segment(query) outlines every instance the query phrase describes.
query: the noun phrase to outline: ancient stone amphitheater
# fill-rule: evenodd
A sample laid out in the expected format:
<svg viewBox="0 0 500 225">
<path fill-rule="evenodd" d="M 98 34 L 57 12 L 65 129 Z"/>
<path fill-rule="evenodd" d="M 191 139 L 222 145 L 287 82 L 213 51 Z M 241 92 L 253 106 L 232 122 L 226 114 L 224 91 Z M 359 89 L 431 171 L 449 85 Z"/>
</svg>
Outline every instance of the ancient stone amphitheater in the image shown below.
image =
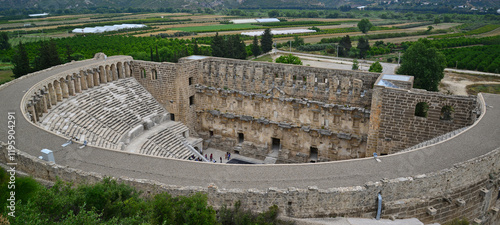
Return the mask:
<svg viewBox="0 0 500 225">
<path fill-rule="evenodd" d="M 34 73 L 0 86 L 1 106 L 0 140 L 7 143 L 7 136 L 16 138 L 15 145 L 2 144 L 2 162 L 41 179 L 52 181 L 58 178 L 76 183 L 95 182 L 106 176 L 112 176 L 149 194 L 167 191 L 174 195 L 188 195 L 195 192 L 205 192 L 213 207 L 230 206 L 239 199 L 243 206 L 254 211 L 263 211 L 273 204 L 278 205 L 283 215 L 297 218 L 343 216 L 372 218 L 376 216 L 378 195 L 382 198 L 381 218 L 417 218 L 426 223 L 443 223 L 462 216 L 481 224 L 495 224 L 500 221 L 498 210 L 500 155 L 500 96 L 484 94 L 473 97 L 444 95 L 412 88 L 413 77 L 328 69 L 197 56 L 185 57 L 177 63 L 159 63 L 134 60 L 128 56 L 105 57 L 101 52 L 93 59 L 65 64 Z M 189 160 L 190 156 L 203 157 L 197 152 L 209 146 L 233 153 L 262 160 L 270 164 L 248 165 L 218 164 Z M 55 163 L 39 159 L 41 148 L 54 151 Z M 8 126 L 8 113 L 15 115 L 15 128 Z M 70 137 L 76 141 L 65 147 L 61 147 Z M 372 158 L 376 152 L 379 160 Z"/>
</svg>

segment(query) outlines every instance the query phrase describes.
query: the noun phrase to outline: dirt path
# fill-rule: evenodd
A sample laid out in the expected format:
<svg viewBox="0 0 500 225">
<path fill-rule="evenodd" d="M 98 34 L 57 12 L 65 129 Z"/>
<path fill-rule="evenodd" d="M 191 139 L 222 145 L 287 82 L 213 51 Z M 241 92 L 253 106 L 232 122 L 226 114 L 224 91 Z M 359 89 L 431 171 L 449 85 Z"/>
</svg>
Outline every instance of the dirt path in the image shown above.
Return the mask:
<svg viewBox="0 0 500 225">
<path fill-rule="evenodd" d="M 445 76 L 441 81 L 439 88 L 442 93 L 457 95 L 463 95 L 467 96 L 468 95 L 466 86 L 470 85 L 475 84 L 500 84 L 500 79 L 494 79 L 497 81 L 485 81 L 477 78 L 473 79 L 471 79 L 471 75 L 466 75 L 451 73 L 445 73 Z"/>
</svg>

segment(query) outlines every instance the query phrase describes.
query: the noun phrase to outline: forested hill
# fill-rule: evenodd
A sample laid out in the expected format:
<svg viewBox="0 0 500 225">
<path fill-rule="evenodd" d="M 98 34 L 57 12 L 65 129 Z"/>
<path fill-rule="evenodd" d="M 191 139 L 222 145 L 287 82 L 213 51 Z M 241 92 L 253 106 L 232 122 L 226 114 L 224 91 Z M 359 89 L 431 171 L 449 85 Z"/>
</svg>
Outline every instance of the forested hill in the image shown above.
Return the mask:
<svg viewBox="0 0 500 225">
<path fill-rule="evenodd" d="M 0 10 L 17 9 L 31 9 L 43 11 L 44 10 L 48 11 L 70 9 L 80 9 L 84 8 L 88 9 L 103 8 L 143 8 L 156 9 L 160 8 L 179 9 L 214 8 L 221 8 L 264 9 L 275 8 L 302 9 L 337 8 L 344 5 L 349 5 L 354 8 L 354 7 L 366 5 L 381 8 L 404 7 L 416 7 L 424 5 L 420 0 L 396 1 L 372 0 L 0 0 Z M 429 0 L 424 4 L 429 7 L 446 7 L 450 8 L 463 7 L 467 8 L 480 7 L 498 7 L 498 0 Z"/>
</svg>

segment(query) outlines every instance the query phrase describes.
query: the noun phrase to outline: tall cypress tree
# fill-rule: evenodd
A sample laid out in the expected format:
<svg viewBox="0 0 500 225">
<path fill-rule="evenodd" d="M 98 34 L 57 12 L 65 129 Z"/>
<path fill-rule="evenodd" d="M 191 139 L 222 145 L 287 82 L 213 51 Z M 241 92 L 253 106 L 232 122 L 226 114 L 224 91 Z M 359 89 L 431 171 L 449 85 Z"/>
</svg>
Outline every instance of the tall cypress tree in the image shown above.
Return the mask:
<svg viewBox="0 0 500 225">
<path fill-rule="evenodd" d="M 339 43 L 339 50 L 340 56 L 348 56 L 350 50 L 352 46 L 352 44 L 349 35 L 347 35 L 341 39 Z"/>
<path fill-rule="evenodd" d="M 247 55 L 246 48 L 246 46 L 244 42 L 240 37 L 242 36 L 240 35 L 234 35 L 233 40 L 233 47 L 234 57 L 232 58 L 239 59 L 246 59 Z"/>
<path fill-rule="evenodd" d="M 58 51 L 57 46 L 54 40 L 47 41 L 40 43 L 39 53 L 38 57 L 35 58 L 35 68 L 36 70 L 40 70 L 48 68 L 62 63 L 61 59 L 60 59 Z"/>
<path fill-rule="evenodd" d="M 261 47 L 263 52 L 266 53 L 272 50 L 272 45 L 273 43 L 271 31 L 268 27 L 264 32 L 264 33 L 261 39 Z"/>
<path fill-rule="evenodd" d="M 216 32 L 216 36 L 213 37 L 211 45 L 212 51 L 212 55 L 218 57 L 224 57 L 225 53 L 224 52 L 224 40 Z"/>
<path fill-rule="evenodd" d="M 31 68 L 30 68 L 28 55 L 26 49 L 22 43 L 21 41 L 17 47 L 17 49 L 16 54 L 13 55 L 13 59 L 12 61 L 14 65 L 13 72 L 15 77 L 18 78 L 31 72 Z"/>
<path fill-rule="evenodd" d="M 261 50 L 258 42 L 257 36 L 254 36 L 253 44 L 252 49 L 252 54 L 256 57 L 261 54 Z"/>
<path fill-rule="evenodd" d="M 3 50 L 10 49 L 11 46 L 9 42 L 8 43 L 9 39 L 7 32 L 1 32 L 0 35 L 0 50 Z"/>
<path fill-rule="evenodd" d="M 70 45 L 66 45 L 66 62 L 72 62 L 70 61 L 75 60 L 73 56 L 72 55 L 74 52 L 71 47 Z"/>
<path fill-rule="evenodd" d="M 358 42 L 357 47 L 360 51 L 360 58 L 365 58 L 366 54 L 366 52 L 370 50 L 370 47 L 369 42 L 367 38 L 362 37 L 358 39 Z"/>
<path fill-rule="evenodd" d="M 197 43 L 196 39 L 194 40 L 193 53 L 194 55 L 198 55 L 200 54 L 199 47 Z"/>
<path fill-rule="evenodd" d="M 156 61 L 159 62 L 160 62 L 160 60 L 158 52 L 158 47 L 156 44 L 156 56 L 155 54 L 156 58 Z"/>
<path fill-rule="evenodd" d="M 152 47 L 150 47 L 150 61 L 154 61 L 153 52 Z"/>
<path fill-rule="evenodd" d="M 53 39 L 51 39 L 48 44 L 49 58 L 49 62 L 50 67 L 57 65 L 62 64 L 62 62 L 59 55 L 58 50 L 56 43 Z"/>
</svg>

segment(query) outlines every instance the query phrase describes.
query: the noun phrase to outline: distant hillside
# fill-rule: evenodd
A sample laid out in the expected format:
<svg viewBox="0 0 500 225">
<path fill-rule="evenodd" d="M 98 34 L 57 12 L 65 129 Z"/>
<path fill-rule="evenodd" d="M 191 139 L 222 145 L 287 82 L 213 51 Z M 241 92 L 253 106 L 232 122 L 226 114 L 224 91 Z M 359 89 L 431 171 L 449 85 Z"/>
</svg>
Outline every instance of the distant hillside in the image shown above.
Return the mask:
<svg viewBox="0 0 500 225">
<path fill-rule="evenodd" d="M 88 8 L 88 9 L 105 7 L 114 8 L 149 8 L 153 9 L 160 8 L 165 8 L 182 9 L 187 8 L 191 9 L 200 8 L 251 8 L 256 9 L 260 8 L 264 9 L 269 8 L 336 8 L 342 5 L 350 5 L 353 7 L 364 5 L 393 6 L 396 4 L 403 4 L 416 6 L 425 3 L 432 5 L 437 4 L 436 6 L 458 7 L 460 5 L 464 5 L 468 7 L 499 7 L 498 0 L 427 0 L 429 1 L 416 0 L 394 1 L 384 0 L 0 0 L 0 9 L 32 9 L 45 10 L 70 9 Z"/>
</svg>

